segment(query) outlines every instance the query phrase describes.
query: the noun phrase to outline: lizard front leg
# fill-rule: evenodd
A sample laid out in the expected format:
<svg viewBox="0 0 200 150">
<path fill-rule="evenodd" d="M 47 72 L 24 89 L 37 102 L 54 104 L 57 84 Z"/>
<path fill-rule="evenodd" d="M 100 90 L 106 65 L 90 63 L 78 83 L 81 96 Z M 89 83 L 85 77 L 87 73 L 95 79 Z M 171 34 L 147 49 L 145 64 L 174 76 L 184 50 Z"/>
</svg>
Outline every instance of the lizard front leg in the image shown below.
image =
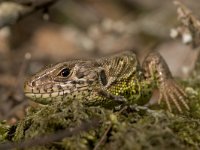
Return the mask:
<svg viewBox="0 0 200 150">
<path fill-rule="evenodd" d="M 182 107 L 187 108 L 185 109 L 189 110 L 189 106 L 187 104 L 185 100 L 186 96 L 186 94 L 182 88 L 182 87 L 177 84 L 173 78 L 169 69 L 168 66 L 165 61 L 159 53 L 153 52 L 154 53 L 150 53 L 145 59 L 142 66 L 144 70 L 145 81 L 146 80 L 150 82 L 155 82 L 157 85 L 159 91 L 159 95 L 158 104 L 160 104 L 161 100 L 164 100 L 170 112 L 172 111 L 171 105 L 174 104 L 180 113 L 181 111 L 182 113 Z"/>
</svg>

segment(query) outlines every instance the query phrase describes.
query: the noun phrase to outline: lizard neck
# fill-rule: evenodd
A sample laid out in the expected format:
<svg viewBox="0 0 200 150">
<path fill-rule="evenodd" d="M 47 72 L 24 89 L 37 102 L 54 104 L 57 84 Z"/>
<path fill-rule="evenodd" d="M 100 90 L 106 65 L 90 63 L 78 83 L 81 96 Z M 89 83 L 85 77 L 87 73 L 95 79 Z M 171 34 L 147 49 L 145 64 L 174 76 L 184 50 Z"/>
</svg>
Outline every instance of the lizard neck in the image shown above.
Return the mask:
<svg viewBox="0 0 200 150">
<path fill-rule="evenodd" d="M 148 102 L 151 96 L 151 92 L 150 94 L 151 89 L 150 84 L 149 84 L 144 80 L 144 76 L 141 70 L 139 70 L 137 71 L 132 73 L 130 76 L 122 78 L 119 79 L 114 82 L 113 83 L 107 90 L 109 92 L 115 95 L 119 95 L 123 96 L 127 99 L 130 104 L 144 104 Z M 148 91 L 150 92 L 145 92 Z"/>
</svg>

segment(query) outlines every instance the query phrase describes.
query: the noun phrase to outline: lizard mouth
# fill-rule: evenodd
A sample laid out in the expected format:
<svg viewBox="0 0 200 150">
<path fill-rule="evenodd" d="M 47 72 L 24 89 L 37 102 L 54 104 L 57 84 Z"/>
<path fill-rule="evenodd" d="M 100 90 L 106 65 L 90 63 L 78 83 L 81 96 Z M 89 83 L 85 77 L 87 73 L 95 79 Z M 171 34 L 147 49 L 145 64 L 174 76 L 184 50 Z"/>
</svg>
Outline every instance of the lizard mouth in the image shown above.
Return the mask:
<svg viewBox="0 0 200 150">
<path fill-rule="evenodd" d="M 52 94 L 46 93 L 36 93 L 26 92 L 25 95 L 27 97 L 31 99 L 31 100 L 41 104 L 48 104 L 52 103 L 54 99 L 51 95 Z"/>
<path fill-rule="evenodd" d="M 30 83 L 26 82 L 24 85 L 24 94 L 28 97 L 32 99 L 44 99 L 53 98 L 66 94 L 64 93 L 68 93 L 67 92 L 63 90 L 59 90 L 52 87 L 48 89 L 50 90 L 45 89 L 43 86 L 39 87 L 32 86 Z"/>
<path fill-rule="evenodd" d="M 25 83 L 24 88 L 24 92 L 25 96 L 33 100 L 38 100 L 38 99 L 42 100 L 43 98 L 43 100 L 52 99 L 56 99 L 57 97 L 61 97 L 65 95 L 70 93 L 70 90 L 64 89 L 51 88 L 48 89 L 50 90 L 44 90 L 46 89 L 41 86 L 40 88 L 32 86 L 31 86 L 27 83 Z"/>
<path fill-rule="evenodd" d="M 30 90 L 30 87 L 28 88 L 24 88 L 24 92 L 25 96 L 29 98 L 33 101 L 38 102 L 41 104 L 48 104 L 52 102 L 52 98 L 50 97 L 50 93 L 46 94 L 48 93 L 33 93 L 33 88 L 31 92 Z"/>
<path fill-rule="evenodd" d="M 31 99 L 31 100 L 41 104 L 50 104 L 56 101 L 61 100 L 63 99 L 64 95 L 68 93 L 68 91 L 59 91 L 61 92 L 57 91 L 59 92 L 45 93 L 37 93 L 25 92 L 25 96 Z"/>
<path fill-rule="evenodd" d="M 59 92 L 49 93 L 37 93 L 25 92 L 25 96 L 27 96 L 27 97 L 36 99 L 43 98 L 44 99 L 49 98 L 53 97 L 51 98 L 59 96 Z"/>
<path fill-rule="evenodd" d="M 35 99 L 40 98 L 44 98 L 42 99 L 50 98 L 54 98 L 60 96 L 62 96 L 66 94 L 69 94 L 69 90 L 62 90 L 64 91 L 59 91 L 61 92 L 57 91 L 49 93 L 39 93 L 25 92 L 25 95 L 30 98 L 37 98 Z"/>
</svg>

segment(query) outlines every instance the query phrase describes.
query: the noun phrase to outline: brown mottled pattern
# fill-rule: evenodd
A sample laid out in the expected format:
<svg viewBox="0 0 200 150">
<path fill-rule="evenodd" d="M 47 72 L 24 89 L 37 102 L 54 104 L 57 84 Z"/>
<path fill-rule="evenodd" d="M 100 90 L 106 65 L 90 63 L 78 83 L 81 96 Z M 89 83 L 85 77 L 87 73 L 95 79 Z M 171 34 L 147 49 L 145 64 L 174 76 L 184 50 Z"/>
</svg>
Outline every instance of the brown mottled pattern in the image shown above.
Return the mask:
<svg viewBox="0 0 200 150">
<path fill-rule="evenodd" d="M 149 94 L 149 91 L 153 91 L 156 86 L 159 90 L 160 96 L 157 103 L 160 103 L 162 99 L 167 105 L 169 111 L 173 111 L 171 105 L 174 105 L 182 113 L 183 108 L 190 109 L 185 101 L 186 95 L 184 91 L 174 80 L 167 65 L 159 53 L 150 53 L 143 62 L 142 68 L 140 65 L 134 53 L 130 51 L 125 52 L 120 53 L 110 56 L 96 59 L 80 60 L 73 60 L 60 63 L 57 64 L 41 71 L 26 81 L 24 87 L 25 95 L 36 102 L 47 104 L 52 103 L 56 101 L 79 100 L 91 105 L 101 105 L 109 101 L 117 102 L 121 98 L 125 97 L 128 102 L 140 103 L 140 100 Z M 147 102 L 150 98 L 146 98 Z"/>
</svg>

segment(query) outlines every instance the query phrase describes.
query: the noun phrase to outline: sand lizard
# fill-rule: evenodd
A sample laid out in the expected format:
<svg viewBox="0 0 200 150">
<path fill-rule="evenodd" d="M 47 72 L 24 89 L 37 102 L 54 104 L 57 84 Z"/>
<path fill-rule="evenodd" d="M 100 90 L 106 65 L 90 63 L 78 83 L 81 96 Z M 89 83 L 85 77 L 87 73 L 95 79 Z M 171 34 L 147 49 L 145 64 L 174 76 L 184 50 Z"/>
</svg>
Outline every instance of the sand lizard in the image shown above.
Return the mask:
<svg viewBox="0 0 200 150">
<path fill-rule="evenodd" d="M 116 105 L 120 105 L 122 100 L 126 99 L 128 103 L 132 104 L 136 103 L 142 105 L 146 104 L 150 99 L 153 89 L 158 88 L 159 94 L 158 104 L 163 100 L 167 106 L 169 111 L 172 111 L 172 105 L 181 112 L 185 109 L 190 109 L 185 100 L 186 96 L 184 91 L 174 80 L 166 63 L 160 54 L 156 52 L 150 53 L 145 59 L 141 67 L 135 54 L 130 51 L 126 51 L 111 56 L 94 59 L 82 60 L 71 60 L 54 65 L 43 70 L 33 76 L 25 82 L 24 90 L 26 96 L 39 103 L 48 104 L 58 101 L 78 100 L 83 101 L 84 104 L 89 105 L 100 105 L 112 107 Z"/>
</svg>

